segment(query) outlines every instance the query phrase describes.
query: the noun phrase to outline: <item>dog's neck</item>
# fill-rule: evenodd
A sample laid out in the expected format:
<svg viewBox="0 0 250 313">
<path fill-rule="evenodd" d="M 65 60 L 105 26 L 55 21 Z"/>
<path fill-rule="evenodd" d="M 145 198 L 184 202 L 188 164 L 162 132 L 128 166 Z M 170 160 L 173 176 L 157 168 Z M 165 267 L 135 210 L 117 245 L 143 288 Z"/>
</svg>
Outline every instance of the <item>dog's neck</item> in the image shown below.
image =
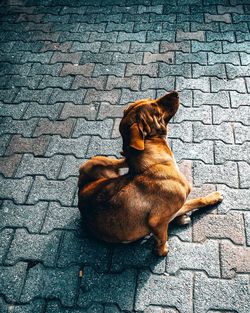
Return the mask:
<svg viewBox="0 0 250 313">
<path fill-rule="evenodd" d="M 126 155 L 126 160 L 129 167 L 129 173 L 133 175 L 142 173 L 149 168 L 157 164 L 176 164 L 174 157 L 166 138 L 162 137 L 155 137 L 148 139 L 146 139 L 144 144 L 145 146 L 143 151 L 132 151 Z"/>
</svg>

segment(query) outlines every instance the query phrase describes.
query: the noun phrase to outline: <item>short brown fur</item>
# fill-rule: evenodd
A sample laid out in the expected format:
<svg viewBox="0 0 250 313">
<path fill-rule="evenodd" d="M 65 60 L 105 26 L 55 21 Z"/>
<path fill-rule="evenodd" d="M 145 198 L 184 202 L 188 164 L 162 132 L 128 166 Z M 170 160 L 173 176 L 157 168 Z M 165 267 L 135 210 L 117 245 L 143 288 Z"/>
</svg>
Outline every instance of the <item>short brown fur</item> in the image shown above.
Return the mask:
<svg viewBox="0 0 250 313">
<path fill-rule="evenodd" d="M 222 196 L 220 192 L 214 192 L 202 198 L 186 200 L 192 188 L 186 179 L 179 170 L 166 138 L 167 130 L 167 124 L 177 111 L 179 106 L 178 92 L 174 91 L 156 100 L 148 99 L 137 101 L 129 106 L 124 112 L 124 116 L 120 124 L 120 131 L 123 141 L 123 158 L 118 160 L 102 156 L 96 156 L 80 166 L 78 205 L 80 211 L 87 226 L 96 237 L 109 242 L 128 242 L 136 240 L 152 233 L 156 239 L 158 255 L 163 256 L 167 254 L 168 225 L 174 218 L 181 224 L 187 224 L 190 220 L 186 213 L 196 209 L 222 201 Z M 119 169 L 128 167 L 128 173 L 120 176 Z"/>
</svg>

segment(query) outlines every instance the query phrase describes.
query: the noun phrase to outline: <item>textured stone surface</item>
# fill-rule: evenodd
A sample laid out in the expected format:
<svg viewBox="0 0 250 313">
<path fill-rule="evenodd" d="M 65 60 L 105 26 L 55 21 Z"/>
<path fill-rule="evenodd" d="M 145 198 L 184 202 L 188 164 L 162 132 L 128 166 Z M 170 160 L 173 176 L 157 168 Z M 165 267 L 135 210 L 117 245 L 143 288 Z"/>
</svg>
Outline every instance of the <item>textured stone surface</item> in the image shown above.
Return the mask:
<svg viewBox="0 0 250 313">
<path fill-rule="evenodd" d="M 191 273 L 187 272 L 183 272 L 176 276 L 160 275 L 153 274 L 149 271 L 141 272 L 138 278 L 138 288 L 135 305 L 136 310 L 141 311 L 145 310 L 148 306 L 153 305 L 173 306 L 182 312 L 190 312 L 191 308 L 191 304 L 189 300 L 189 296 L 191 292 L 192 288 L 192 278 Z"/>
<path fill-rule="evenodd" d="M 29 270 L 27 278 L 24 287 L 21 298 L 21 302 L 27 302 L 31 301 L 34 297 L 45 298 L 51 298 L 60 299 L 63 305 L 70 306 L 74 304 L 77 294 L 79 267 L 73 266 L 67 269 L 51 269 L 45 268 L 40 265 L 36 265 Z"/>
<path fill-rule="evenodd" d="M 14 0 L 1 2 L 0 57 L 0 172 L 0 313 L 116 313 L 120 312 L 149 313 L 233 313 L 246 313 L 250 311 L 248 289 L 250 232 L 249 149 L 250 136 L 249 127 L 250 80 L 249 75 L 250 56 L 249 33 L 250 9 L 248 0 L 139 0 L 53 1 Z M 180 108 L 169 124 L 168 131 L 169 142 L 180 170 L 194 186 L 188 198 L 202 197 L 217 190 L 223 191 L 223 203 L 193 212 L 190 225 L 178 225 L 173 221 L 169 227 L 169 255 L 160 259 L 154 251 L 155 243 L 152 235 L 133 243 L 112 245 L 92 238 L 77 207 L 77 181 L 80 164 L 94 155 L 121 157 L 122 143 L 119 131 L 119 123 L 128 104 L 143 98 L 155 99 L 172 90 L 179 91 Z"/>
<path fill-rule="evenodd" d="M 222 239 L 225 238 L 230 240 L 234 243 L 238 245 L 244 244 L 244 223 L 242 213 L 234 213 L 220 214 L 219 215 L 215 214 L 209 214 L 201 217 L 195 220 L 193 227 L 193 238 L 195 242 L 200 242 L 204 241 L 208 238 L 214 239 L 218 238 Z"/>
<path fill-rule="evenodd" d="M 62 234 L 54 232 L 48 235 L 29 234 L 26 230 L 17 229 L 13 240 L 10 246 L 5 262 L 7 264 L 13 265 L 18 261 L 25 261 L 29 260 L 42 262 L 46 266 L 53 266 L 55 262 L 60 236 Z"/>
<path fill-rule="evenodd" d="M 132 270 L 126 270 L 119 274 L 99 274 L 92 271 L 91 268 L 86 268 L 84 277 L 82 280 L 81 285 L 83 289 L 80 294 L 79 298 L 78 303 L 81 307 L 87 307 L 93 301 L 104 302 L 110 304 L 115 303 L 119 303 L 119 307 L 124 310 L 132 310 L 133 306 L 133 297 L 135 289 L 135 284 L 136 272 Z"/>
<path fill-rule="evenodd" d="M 230 278 L 234 277 L 236 273 L 246 273 L 250 272 L 250 266 L 249 262 L 250 254 L 250 248 L 234 246 L 231 242 L 227 241 L 226 241 L 221 244 L 221 253 L 222 273 L 222 277 L 225 278 Z"/>
<path fill-rule="evenodd" d="M 182 269 L 186 269 L 201 270 L 205 271 L 210 277 L 220 277 L 219 252 L 219 245 L 214 241 L 208 240 L 202 244 L 192 243 L 184 243 L 175 237 L 173 237 L 169 242 L 170 252 L 168 253 L 166 265 L 166 272 L 172 275 L 178 271 Z"/>
<path fill-rule="evenodd" d="M 195 276 L 194 287 L 194 294 L 195 300 L 194 305 L 196 313 L 200 313 L 209 310 L 207 309 L 229 310 L 235 310 L 239 312 L 246 313 L 248 312 L 250 308 L 249 300 L 248 280 L 246 276 L 239 276 L 232 280 L 214 279 L 207 278 L 205 274 L 201 273 L 197 273 Z"/>
</svg>

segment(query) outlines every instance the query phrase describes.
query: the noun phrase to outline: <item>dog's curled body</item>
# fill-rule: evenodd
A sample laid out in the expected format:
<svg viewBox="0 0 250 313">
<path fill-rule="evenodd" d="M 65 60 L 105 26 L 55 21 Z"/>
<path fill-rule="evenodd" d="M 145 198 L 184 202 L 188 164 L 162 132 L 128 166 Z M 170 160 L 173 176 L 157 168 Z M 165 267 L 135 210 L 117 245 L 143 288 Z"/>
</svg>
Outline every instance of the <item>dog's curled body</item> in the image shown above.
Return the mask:
<svg viewBox="0 0 250 313">
<path fill-rule="evenodd" d="M 120 124 L 120 130 L 123 141 L 123 152 L 124 158 L 118 160 L 101 156 L 97 156 L 82 164 L 80 168 L 78 200 L 78 207 L 88 228 L 96 237 L 109 242 L 123 242 L 134 241 L 152 233 L 156 237 L 158 254 L 164 256 L 167 252 L 167 235 L 168 225 L 175 217 L 182 216 L 196 207 L 202 207 L 209 204 L 218 202 L 221 195 L 210 195 L 210 198 L 198 198 L 194 204 L 186 200 L 191 188 L 185 177 L 180 173 L 171 150 L 166 139 L 167 123 L 179 108 L 179 100 L 177 92 L 172 92 L 156 100 L 148 99 L 136 102 L 128 107 Z M 128 174 L 120 175 L 119 170 L 128 166 Z"/>
</svg>

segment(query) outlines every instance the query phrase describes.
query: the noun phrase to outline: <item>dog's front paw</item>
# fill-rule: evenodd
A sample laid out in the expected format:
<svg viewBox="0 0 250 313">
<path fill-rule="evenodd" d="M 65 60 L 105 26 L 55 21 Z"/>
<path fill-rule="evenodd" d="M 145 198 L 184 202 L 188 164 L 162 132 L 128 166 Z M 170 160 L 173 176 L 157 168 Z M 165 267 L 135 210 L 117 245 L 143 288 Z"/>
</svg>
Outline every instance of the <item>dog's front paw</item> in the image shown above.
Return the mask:
<svg viewBox="0 0 250 313">
<path fill-rule="evenodd" d="M 222 192 L 218 191 L 212 193 L 213 197 L 214 203 L 218 203 L 222 202 L 224 197 L 223 196 Z"/>
<path fill-rule="evenodd" d="M 164 257 L 168 254 L 169 249 L 168 248 L 168 244 L 167 242 L 162 246 L 157 248 L 157 252 L 159 256 Z"/>
</svg>

